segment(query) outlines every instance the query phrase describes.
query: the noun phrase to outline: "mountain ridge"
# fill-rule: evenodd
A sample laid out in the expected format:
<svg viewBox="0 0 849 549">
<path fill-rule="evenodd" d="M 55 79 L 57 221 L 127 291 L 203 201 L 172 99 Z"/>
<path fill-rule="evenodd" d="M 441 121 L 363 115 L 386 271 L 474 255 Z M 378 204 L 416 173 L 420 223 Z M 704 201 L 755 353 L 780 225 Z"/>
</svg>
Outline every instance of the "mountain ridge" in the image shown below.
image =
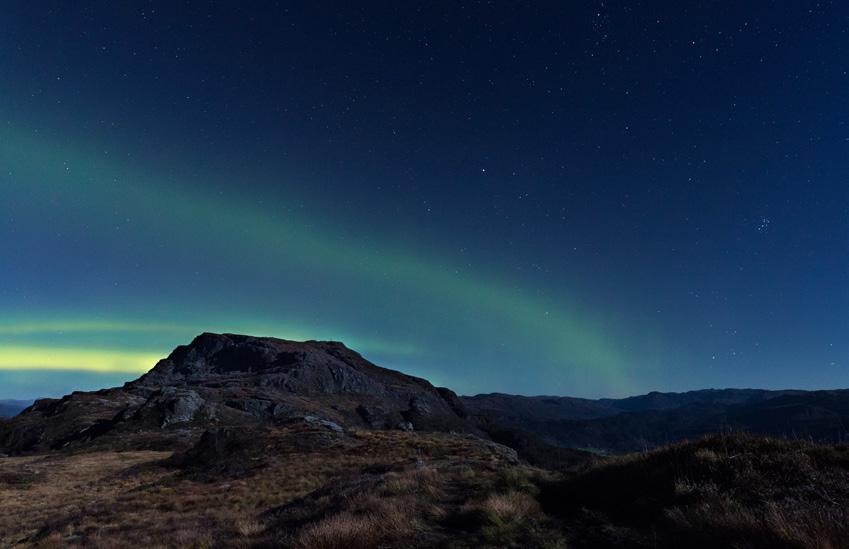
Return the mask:
<svg viewBox="0 0 849 549">
<path fill-rule="evenodd" d="M 33 404 L 34 400 L 0 399 L 0 418 L 14 416 Z"/>
<path fill-rule="evenodd" d="M 525 430 L 539 436 L 547 443 L 558 446 L 618 452 L 639 451 L 654 448 L 678 441 L 722 432 L 741 431 L 788 438 L 808 438 L 825 442 L 839 442 L 849 438 L 849 390 L 815 390 L 706 389 L 682 393 L 665 393 L 655 392 L 622 399 L 573 399 L 569 397 L 525 397 L 500 394 L 461 398 L 470 414 L 485 430 L 494 427 Z"/>
<path fill-rule="evenodd" d="M 144 375 L 119 387 L 90 392 L 75 392 L 60 399 L 39 399 L 15 417 L 0 422 L 0 452 L 14 454 L 102 443 L 122 448 L 171 447 L 186 448 L 198 440 L 203 430 L 225 427 L 252 427 L 296 421 L 314 422 L 336 430 L 357 428 L 462 432 L 512 445 L 531 461 L 574 461 L 576 454 L 554 450 L 558 447 L 615 453 L 646 450 L 681 440 L 722 432 L 739 431 L 831 442 L 849 439 L 849 391 L 768 390 L 747 388 L 707 389 L 682 392 L 654 392 L 617 399 L 590 399 L 560 396 L 525 396 L 495 393 L 459 397 L 448 388 L 436 387 L 424 379 L 376 365 L 338 341 L 297 341 L 247 335 L 202 333 L 186 345 L 179 346 Z"/>
</svg>

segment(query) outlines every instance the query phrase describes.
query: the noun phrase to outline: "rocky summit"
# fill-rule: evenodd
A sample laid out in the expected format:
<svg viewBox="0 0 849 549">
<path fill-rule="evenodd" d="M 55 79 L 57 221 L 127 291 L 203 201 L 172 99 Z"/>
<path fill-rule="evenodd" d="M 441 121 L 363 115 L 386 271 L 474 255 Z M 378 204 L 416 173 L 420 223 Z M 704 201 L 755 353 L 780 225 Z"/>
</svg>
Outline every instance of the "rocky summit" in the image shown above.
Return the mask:
<svg viewBox="0 0 849 549">
<path fill-rule="evenodd" d="M 0 451 L 11 454 L 103 443 L 123 449 L 169 447 L 195 439 L 196 431 L 220 427 L 243 427 L 299 421 L 318 424 L 335 431 L 348 427 L 378 429 L 477 432 L 466 419 L 463 404 L 451 390 L 433 387 L 428 381 L 375 365 L 341 343 L 318 341 L 296 342 L 273 338 L 204 333 L 156 364 L 150 372 L 120 388 L 89 392 L 77 392 L 59 399 L 41 399 L 0 428 Z"/>
</svg>

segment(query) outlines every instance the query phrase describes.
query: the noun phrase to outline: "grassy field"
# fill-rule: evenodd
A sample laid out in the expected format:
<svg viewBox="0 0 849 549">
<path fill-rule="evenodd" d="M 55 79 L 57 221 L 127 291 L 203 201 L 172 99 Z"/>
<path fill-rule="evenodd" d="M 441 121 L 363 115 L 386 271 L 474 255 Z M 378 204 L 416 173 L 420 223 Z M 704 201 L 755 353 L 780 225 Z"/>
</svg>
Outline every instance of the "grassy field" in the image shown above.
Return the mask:
<svg viewBox="0 0 849 549">
<path fill-rule="evenodd" d="M 505 448 L 465 435 L 387 431 L 359 431 L 343 434 L 301 425 L 211 438 L 188 453 L 104 451 L 0 458 L 0 547 L 286 547 L 301 548 L 444 547 L 448 548 L 499 547 L 735 547 L 840 548 L 849 537 L 849 448 L 742 436 L 713 437 L 642 454 L 614 457 L 555 472 L 522 464 Z"/>
<path fill-rule="evenodd" d="M 424 534 L 436 543 L 452 537 L 443 523 L 477 509 L 476 495 L 492 490 L 507 471 L 540 472 L 511 463 L 510 455 L 501 455 L 498 448 L 461 435 L 360 431 L 314 447 L 302 443 L 317 432 L 306 429 L 266 431 L 243 450 L 222 459 L 253 460 L 252 454 L 266 454 L 258 468 L 222 468 L 220 473 L 175 465 L 169 452 L 100 452 L 0 458 L 0 499 L 4 507 L 0 517 L 0 546 L 58 547 L 72 545 L 99 547 L 270 547 L 283 545 L 307 547 L 371 547 L 383 543 L 415 545 L 415 538 Z M 505 516 L 505 502 L 482 500 L 481 509 L 492 509 L 493 517 Z M 463 535 L 472 547 L 478 533 L 471 530 Z M 356 486 L 348 495 L 345 484 Z M 347 494 L 338 501 L 331 501 L 340 493 Z M 293 519 L 299 513 L 308 519 Z M 313 493 L 312 499 L 298 499 Z"/>
</svg>

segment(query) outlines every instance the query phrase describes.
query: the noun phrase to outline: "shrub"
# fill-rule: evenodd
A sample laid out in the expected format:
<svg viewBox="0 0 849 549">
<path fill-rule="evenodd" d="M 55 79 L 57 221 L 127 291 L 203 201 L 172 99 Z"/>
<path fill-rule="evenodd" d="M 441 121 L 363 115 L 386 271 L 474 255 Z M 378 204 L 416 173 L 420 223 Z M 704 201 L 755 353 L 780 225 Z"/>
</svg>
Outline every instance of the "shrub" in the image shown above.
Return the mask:
<svg viewBox="0 0 849 549">
<path fill-rule="evenodd" d="M 530 496 L 520 492 L 511 492 L 506 494 L 493 494 L 481 503 L 479 508 L 482 519 L 481 532 L 486 541 L 508 543 L 518 538 L 527 529 L 529 521 L 540 513 L 538 503 Z"/>
<path fill-rule="evenodd" d="M 496 488 L 499 492 L 504 493 L 519 492 L 528 494 L 535 496 L 540 492 L 530 473 L 527 469 L 511 468 L 503 471 L 497 476 Z"/>
<path fill-rule="evenodd" d="M 347 512 L 343 512 L 324 519 L 306 527 L 301 531 L 297 541 L 297 546 L 306 549 L 369 549 L 375 547 L 381 539 L 381 533 L 377 522 L 370 515 L 361 515 L 357 516 Z"/>
</svg>

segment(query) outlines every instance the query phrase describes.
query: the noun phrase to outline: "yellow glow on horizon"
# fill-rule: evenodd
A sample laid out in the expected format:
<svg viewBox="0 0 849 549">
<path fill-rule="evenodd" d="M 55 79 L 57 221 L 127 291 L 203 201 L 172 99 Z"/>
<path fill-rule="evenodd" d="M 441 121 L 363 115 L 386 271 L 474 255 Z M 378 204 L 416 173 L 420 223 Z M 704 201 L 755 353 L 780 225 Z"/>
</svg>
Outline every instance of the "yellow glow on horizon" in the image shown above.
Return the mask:
<svg viewBox="0 0 849 549">
<path fill-rule="evenodd" d="M 148 352 L 50 347 L 0 346 L 0 370 L 55 370 L 123 373 L 146 373 L 164 356 Z"/>
</svg>

